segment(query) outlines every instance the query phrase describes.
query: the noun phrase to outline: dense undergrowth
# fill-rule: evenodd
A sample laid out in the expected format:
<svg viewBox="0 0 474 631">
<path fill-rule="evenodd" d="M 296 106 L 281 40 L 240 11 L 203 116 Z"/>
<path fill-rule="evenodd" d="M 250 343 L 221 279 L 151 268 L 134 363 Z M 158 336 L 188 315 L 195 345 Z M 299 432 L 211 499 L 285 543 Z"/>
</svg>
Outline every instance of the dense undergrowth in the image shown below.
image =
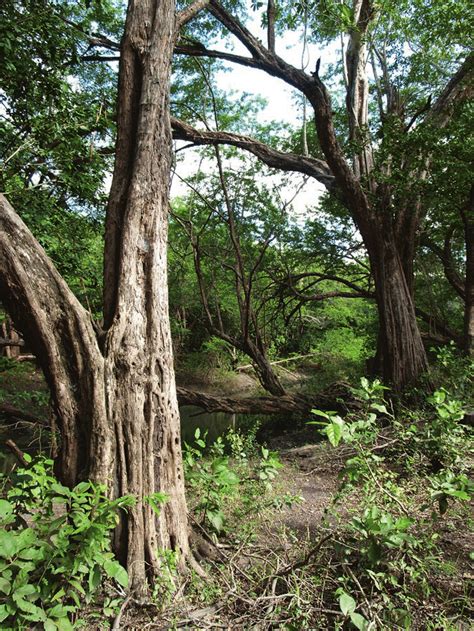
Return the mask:
<svg viewBox="0 0 474 631">
<path fill-rule="evenodd" d="M 205 432 L 197 429 L 193 441 L 184 445 L 184 459 L 195 554 L 206 574 L 177 575 L 175 553 L 161 551 L 162 575 L 152 590 L 150 607 L 127 597 L 127 574 L 112 555 L 109 539 L 120 509 L 125 511 L 134 498 L 107 499 L 102 488 L 86 482 L 71 490 L 59 484 L 52 473 L 52 461 L 39 455 L 3 478 L 0 505 L 0 629 L 43 628 L 48 631 L 76 628 L 110 628 L 120 616 L 122 628 L 137 628 L 146 624 L 153 628 L 206 628 L 309 629 L 469 629 L 473 613 L 469 589 L 473 558 L 471 506 L 474 490 L 470 475 L 472 471 L 472 427 L 465 423 L 472 405 L 472 363 L 444 350 L 438 354 L 437 368 L 430 377 L 437 387 L 427 396 L 419 388 L 402 400 L 389 397 L 389 391 L 378 381 L 362 380 L 352 393 L 359 406 L 344 416 L 333 412 L 314 410 L 307 427 L 314 427 L 314 443 L 321 459 L 339 466 L 337 490 L 310 526 L 289 527 L 286 519 L 303 499 L 288 482 L 297 473 L 282 456 L 256 442 L 257 425 L 243 434 L 231 430 L 210 445 Z M 146 499 L 157 512 L 166 498 L 162 495 Z"/>
</svg>

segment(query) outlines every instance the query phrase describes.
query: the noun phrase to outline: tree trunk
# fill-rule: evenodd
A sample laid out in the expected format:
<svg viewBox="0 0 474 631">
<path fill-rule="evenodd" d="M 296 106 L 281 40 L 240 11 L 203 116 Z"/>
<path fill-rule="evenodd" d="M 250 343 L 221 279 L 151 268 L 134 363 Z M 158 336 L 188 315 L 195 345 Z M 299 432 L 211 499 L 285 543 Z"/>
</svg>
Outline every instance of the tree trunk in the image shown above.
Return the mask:
<svg viewBox="0 0 474 631">
<path fill-rule="evenodd" d="M 147 578 L 155 577 L 159 569 L 158 548 L 175 549 L 182 565 L 189 551 L 186 507 L 180 445 L 180 431 L 168 312 L 167 271 L 167 239 L 168 195 L 171 158 L 171 134 L 169 116 L 169 75 L 175 36 L 174 0 L 130 0 L 119 67 L 119 93 L 116 161 L 106 221 L 105 273 L 105 329 L 98 337 L 89 316 L 74 297 L 46 255 L 4 197 L 0 195 L 0 286 L 3 301 L 38 357 L 51 390 L 61 432 L 61 448 L 56 468 L 62 480 L 70 486 L 85 478 L 108 484 L 111 496 L 130 494 L 136 497 L 137 504 L 122 515 L 116 538 L 116 551 L 128 570 L 132 589 L 144 593 Z M 162 491 L 170 497 L 157 517 L 146 498 Z"/>
<path fill-rule="evenodd" d="M 242 351 L 246 353 L 253 361 L 253 365 L 258 378 L 262 386 L 266 391 L 275 396 L 281 396 L 285 395 L 285 391 L 273 369 L 271 364 L 266 354 L 265 349 L 259 335 L 256 344 L 249 340 L 245 341 L 242 345 Z"/>
<path fill-rule="evenodd" d="M 375 282 L 376 297 L 379 319 L 379 329 L 377 345 L 377 352 L 374 364 L 375 371 L 379 373 L 387 384 L 391 384 L 396 391 L 415 382 L 428 367 L 427 359 L 416 317 L 412 294 L 406 279 L 403 265 L 389 227 L 385 226 L 381 229 L 374 228 L 374 232 L 366 243 L 370 243 L 368 250 Z"/>
<path fill-rule="evenodd" d="M 465 236 L 466 256 L 465 293 L 464 326 L 464 348 L 467 354 L 474 357 L 474 184 L 471 188 L 468 202 L 462 212 Z"/>
</svg>

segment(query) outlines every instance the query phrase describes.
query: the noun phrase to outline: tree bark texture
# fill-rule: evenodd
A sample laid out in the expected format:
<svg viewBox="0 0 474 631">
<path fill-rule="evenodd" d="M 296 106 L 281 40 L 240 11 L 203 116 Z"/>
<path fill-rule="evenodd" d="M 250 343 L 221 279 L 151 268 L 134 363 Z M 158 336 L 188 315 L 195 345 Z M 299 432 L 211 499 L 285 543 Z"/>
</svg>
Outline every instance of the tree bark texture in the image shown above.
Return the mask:
<svg viewBox="0 0 474 631">
<path fill-rule="evenodd" d="M 415 382 L 423 371 L 427 371 L 428 363 L 420 331 L 417 322 L 414 301 L 395 240 L 391 234 L 389 225 L 378 229 L 374 226 L 374 231 L 371 236 L 369 254 L 374 275 L 376 299 L 379 318 L 379 330 L 375 363 L 375 371 L 383 376 L 384 381 L 393 385 L 396 390 Z"/>
<path fill-rule="evenodd" d="M 189 552 L 186 507 L 180 445 L 180 430 L 168 312 L 167 255 L 168 194 L 171 159 L 171 132 L 169 114 L 169 87 L 171 60 L 176 34 L 175 0 L 130 0 L 122 45 L 119 73 L 118 129 L 115 166 L 106 218 L 104 331 L 97 335 L 89 316 L 74 297 L 37 242 L 4 197 L 0 196 L 0 277 L 2 300 L 38 357 L 51 390 L 61 432 L 61 447 L 57 467 L 63 481 L 70 485 L 87 478 L 107 484 L 112 495 L 132 494 L 138 500 L 122 517 L 116 536 L 116 550 L 129 572 L 132 589 L 143 592 L 147 580 L 159 572 L 158 548 L 175 549 L 182 564 Z M 169 497 L 158 518 L 146 498 L 162 491 Z"/>
<path fill-rule="evenodd" d="M 469 199 L 461 214 L 464 226 L 466 253 L 465 294 L 464 325 L 464 348 L 467 354 L 474 358 L 474 184 L 470 190 Z"/>
</svg>

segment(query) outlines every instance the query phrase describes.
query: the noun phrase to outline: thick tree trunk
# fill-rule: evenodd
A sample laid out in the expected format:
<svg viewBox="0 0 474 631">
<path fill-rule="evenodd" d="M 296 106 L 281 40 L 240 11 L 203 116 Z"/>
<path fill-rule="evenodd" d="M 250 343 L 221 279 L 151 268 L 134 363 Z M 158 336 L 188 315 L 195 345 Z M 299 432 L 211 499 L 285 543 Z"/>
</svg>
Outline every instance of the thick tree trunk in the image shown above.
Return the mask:
<svg viewBox="0 0 474 631">
<path fill-rule="evenodd" d="M 106 395 L 107 406 L 117 439 L 116 470 L 119 494 L 132 494 L 141 499 L 124 521 L 119 547 L 128 568 L 133 566 L 135 583 L 141 586 L 145 581 L 145 567 L 152 575 L 158 571 L 157 547 L 170 548 L 178 552 L 182 561 L 188 553 L 187 517 L 180 447 L 179 414 L 176 395 L 168 309 L 167 274 L 167 235 L 169 178 L 171 162 L 171 133 L 169 117 L 169 76 L 175 33 L 174 1 L 170 0 L 130 1 L 121 54 L 119 86 L 118 131 L 116 161 L 107 215 L 107 236 L 105 259 L 106 288 L 105 301 L 105 321 L 108 328 L 104 343 Z M 162 490 L 170 496 L 159 520 L 143 498 Z"/>
<path fill-rule="evenodd" d="M 45 254 L 3 196 L 0 196 L 0 287 L 5 304 L 38 357 L 51 390 L 61 432 L 61 448 L 57 467 L 62 479 L 71 486 L 84 477 L 108 484 L 111 495 L 132 494 L 138 503 L 122 515 L 116 541 L 118 555 L 127 566 L 133 590 L 144 592 L 147 580 L 159 572 L 158 548 L 175 549 L 182 564 L 189 552 L 186 508 L 180 446 L 180 432 L 168 312 L 167 273 L 167 240 L 168 194 L 171 157 L 171 136 L 168 99 L 171 60 L 175 37 L 174 0 L 130 0 L 122 49 L 119 76 L 118 136 L 115 168 L 107 214 L 105 261 L 105 330 L 97 336 L 88 314 L 78 303 Z M 158 517 L 146 499 L 157 492 L 165 492 L 169 498 Z"/>
<path fill-rule="evenodd" d="M 62 439 L 56 469 L 65 483 L 73 486 L 82 477 L 105 483 L 109 476 L 112 462 L 111 441 L 104 398 L 104 364 L 89 315 L 75 298 L 29 230 L 16 214 L 4 196 L 0 194 L 0 285 L 1 299 L 40 362 L 50 389 Z M 90 458 L 93 451 L 95 458 Z"/>
<path fill-rule="evenodd" d="M 369 253 L 372 271 L 374 275 L 379 322 L 377 349 L 374 368 L 382 377 L 385 382 L 392 385 L 396 391 L 415 382 L 428 367 L 427 358 L 418 326 L 412 294 L 406 279 L 404 269 L 394 239 L 390 237 L 390 228 L 385 225 L 384 229 L 375 231 L 370 240 Z"/>
</svg>

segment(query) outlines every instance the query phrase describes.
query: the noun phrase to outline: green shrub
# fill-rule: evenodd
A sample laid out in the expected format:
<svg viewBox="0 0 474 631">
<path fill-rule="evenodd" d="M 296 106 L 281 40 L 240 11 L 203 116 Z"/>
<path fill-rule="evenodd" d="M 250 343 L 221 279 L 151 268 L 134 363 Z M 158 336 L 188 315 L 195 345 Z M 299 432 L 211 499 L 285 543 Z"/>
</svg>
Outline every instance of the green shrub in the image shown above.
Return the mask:
<svg viewBox="0 0 474 631">
<path fill-rule="evenodd" d="M 73 620 L 82 605 L 92 602 L 104 577 L 115 580 L 124 588 L 128 583 L 127 572 L 115 559 L 110 549 L 110 533 L 117 523 L 117 511 L 133 504 L 133 497 L 124 497 L 113 501 L 107 498 L 104 487 L 84 481 L 71 490 L 58 482 L 52 473 L 52 461 L 41 457 L 24 468 L 16 470 L 10 480 L 3 479 L 4 498 L 0 500 L 0 621 L 2 628 L 23 629 L 38 625 L 46 631 L 66 631 L 73 628 Z"/>
</svg>

